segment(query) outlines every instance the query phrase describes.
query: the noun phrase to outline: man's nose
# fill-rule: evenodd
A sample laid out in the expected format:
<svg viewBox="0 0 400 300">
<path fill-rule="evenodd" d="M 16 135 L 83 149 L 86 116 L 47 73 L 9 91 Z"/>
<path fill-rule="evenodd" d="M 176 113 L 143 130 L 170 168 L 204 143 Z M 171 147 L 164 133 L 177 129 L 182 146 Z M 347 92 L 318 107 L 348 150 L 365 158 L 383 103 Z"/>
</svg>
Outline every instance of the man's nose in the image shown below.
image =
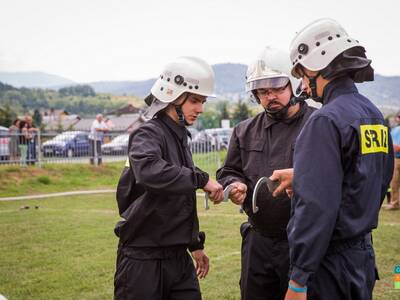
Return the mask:
<svg viewBox="0 0 400 300">
<path fill-rule="evenodd" d="M 266 99 L 269 101 L 275 100 L 276 98 L 276 97 L 275 93 L 271 92 L 268 92 L 268 94 L 266 94 Z"/>
<path fill-rule="evenodd" d="M 308 92 L 309 88 L 309 84 L 305 82 L 305 81 L 303 78 L 301 85 L 302 90 Z"/>
<path fill-rule="evenodd" d="M 200 104 L 196 106 L 196 112 L 199 113 L 203 113 L 204 109 L 204 104 L 202 103 L 198 103 Z"/>
</svg>

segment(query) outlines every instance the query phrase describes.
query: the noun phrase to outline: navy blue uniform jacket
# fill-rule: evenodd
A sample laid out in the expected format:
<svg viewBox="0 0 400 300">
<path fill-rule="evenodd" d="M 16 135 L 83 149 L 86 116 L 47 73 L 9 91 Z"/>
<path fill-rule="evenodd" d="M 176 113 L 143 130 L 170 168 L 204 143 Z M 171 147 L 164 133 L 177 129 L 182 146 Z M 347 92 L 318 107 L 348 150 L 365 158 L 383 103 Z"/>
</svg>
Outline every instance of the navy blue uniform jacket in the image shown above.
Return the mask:
<svg viewBox="0 0 400 300">
<path fill-rule="evenodd" d="M 379 210 L 391 180 L 393 169 L 393 153 L 392 142 L 382 115 L 375 105 L 359 93 L 353 81 L 345 76 L 329 82 L 323 91 L 324 106 L 309 118 L 297 139 L 294 156 L 294 176 L 293 183 L 294 193 L 291 216 L 288 226 L 288 236 L 290 249 L 291 267 L 290 278 L 302 285 L 306 285 L 310 275 L 316 271 L 330 244 L 364 235 L 377 227 Z"/>
</svg>

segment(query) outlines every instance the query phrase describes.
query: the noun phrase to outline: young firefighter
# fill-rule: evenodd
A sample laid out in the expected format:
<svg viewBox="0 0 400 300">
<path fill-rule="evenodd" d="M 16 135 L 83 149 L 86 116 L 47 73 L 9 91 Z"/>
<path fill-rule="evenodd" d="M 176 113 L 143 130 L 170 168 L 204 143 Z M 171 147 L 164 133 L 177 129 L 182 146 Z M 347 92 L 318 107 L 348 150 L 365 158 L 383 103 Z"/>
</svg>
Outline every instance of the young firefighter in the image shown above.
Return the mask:
<svg viewBox="0 0 400 300">
<path fill-rule="evenodd" d="M 119 203 L 120 212 L 124 220 L 118 223 L 115 231 L 119 237 L 119 242 L 115 280 L 115 299 L 155 299 L 159 300 L 176 299 L 201 299 L 200 289 L 197 277 L 203 278 L 208 274 L 209 260 L 203 250 L 205 238 L 204 232 L 199 232 L 199 224 L 196 207 L 196 189 L 202 189 L 209 194 L 211 199 L 218 203 L 223 199 L 222 185 L 209 178 L 208 174 L 194 166 L 188 143 L 188 131 L 185 126 L 192 125 L 203 111 L 203 106 L 208 96 L 212 96 L 214 87 L 214 74 L 211 67 L 201 59 L 193 57 L 181 57 L 168 64 L 152 88 L 150 96 L 146 99 L 150 106 L 147 116 L 152 119 L 144 124 L 131 135 L 128 155 L 130 166 L 135 181 L 134 192 L 141 191 L 130 203 Z M 196 264 L 195 268 L 187 250 L 191 252 Z"/>
</svg>

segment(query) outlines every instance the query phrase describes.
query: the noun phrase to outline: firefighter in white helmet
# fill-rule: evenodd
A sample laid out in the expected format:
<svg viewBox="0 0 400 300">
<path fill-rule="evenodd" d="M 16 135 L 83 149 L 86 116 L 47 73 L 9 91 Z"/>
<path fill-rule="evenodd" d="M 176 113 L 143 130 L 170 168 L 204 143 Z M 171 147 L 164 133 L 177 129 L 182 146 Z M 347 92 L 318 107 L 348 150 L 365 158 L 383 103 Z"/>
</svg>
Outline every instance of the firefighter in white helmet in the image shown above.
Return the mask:
<svg viewBox="0 0 400 300">
<path fill-rule="evenodd" d="M 290 48 L 293 75 L 303 79 L 303 87 L 314 100 L 321 102 L 323 106 L 311 116 L 297 139 L 294 156 L 294 170 L 277 170 L 270 179 L 282 181 L 276 195 L 286 187 L 293 189 L 292 212 L 288 227 L 291 266 L 289 287 L 285 299 L 372 299 L 372 292 L 377 276 L 374 251 L 371 240 L 371 231 L 377 227 L 379 210 L 389 185 L 393 170 L 393 155 L 392 142 L 382 114 L 373 103 L 359 93 L 354 82 L 372 81 L 374 73 L 366 56 L 364 47 L 355 39 L 348 35 L 341 25 L 331 19 L 320 19 L 308 25 L 300 31 L 292 41 Z"/>
<path fill-rule="evenodd" d="M 200 289 L 197 277 L 203 278 L 207 275 L 209 267 L 208 258 L 204 252 L 205 233 L 199 231 L 199 224 L 196 207 L 196 189 L 202 189 L 210 195 L 211 200 L 217 203 L 223 200 L 222 186 L 214 180 L 205 172 L 194 166 L 188 143 L 188 134 L 187 125 L 192 125 L 203 111 L 203 106 L 208 96 L 213 96 L 214 84 L 214 74 L 212 68 L 203 60 L 193 57 L 181 57 L 167 65 L 151 89 L 151 95 L 145 99 L 150 106 L 146 114 L 151 119 L 131 134 L 129 146 L 129 167 L 127 172 L 131 172 L 131 181 L 120 185 L 116 195 L 124 195 L 124 188 L 129 187 L 131 198 L 117 197 L 120 213 L 124 220 L 117 224 L 115 231 L 119 238 L 119 242 L 115 280 L 115 299 L 201 299 Z M 194 266 L 187 250 L 191 252 L 197 266 Z"/>
<path fill-rule="evenodd" d="M 246 89 L 263 108 L 263 112 L 252 118 L 239 123 L 234 129 L 224 165 L 217 172 L 217 179 L 225 187 L 231 184 L 235 187 L 230 194 L 230 199 L 235 203 L 243 206 L 244 210 L 248 216 L 248 222 L 243 223 L 241 227 L 242 243 L 242 266 L 240 284 L 242 300 L 263 299 L 283 299 L 287 289 L 289 265 L 289 255 L 286 228 L 290 213 L 290 200 L 285 194 L 275 200 L 270 193 L 259 204 L 259 211 L 255 214 L 251 209 L 251 199 L 256 182 L 261 177 L 271 175 L 274 169 L 284 167 L 288 168 L 292 166 L 293 157 L 292 153 L 296 138 L 304 124 L 314 109 L 308 106 L 298 88 L 301 82 L 291 75 L 289 53 L 276 49 L 267 47 L 253 64 L 248 67 L 246 83 Z"/>
</svg>

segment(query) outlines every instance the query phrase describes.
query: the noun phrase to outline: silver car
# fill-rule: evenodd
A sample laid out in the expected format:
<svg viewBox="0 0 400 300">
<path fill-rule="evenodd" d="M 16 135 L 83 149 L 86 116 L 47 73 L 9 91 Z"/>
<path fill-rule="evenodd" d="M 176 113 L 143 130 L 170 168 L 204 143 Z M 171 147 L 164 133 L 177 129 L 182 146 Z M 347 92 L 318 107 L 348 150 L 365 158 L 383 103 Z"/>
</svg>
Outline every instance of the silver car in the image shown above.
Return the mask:
<svg viewBox="0 0 400 300">
<path fill-rule="evenodd" d="M 103 144 L 101 147 L 102 154 L 107 155 L 126 155 L 128 151 L 128 148 L 129 134 L 124 134 L 117 136 L 110 142 L 106 144 Z"/>
</svg>

